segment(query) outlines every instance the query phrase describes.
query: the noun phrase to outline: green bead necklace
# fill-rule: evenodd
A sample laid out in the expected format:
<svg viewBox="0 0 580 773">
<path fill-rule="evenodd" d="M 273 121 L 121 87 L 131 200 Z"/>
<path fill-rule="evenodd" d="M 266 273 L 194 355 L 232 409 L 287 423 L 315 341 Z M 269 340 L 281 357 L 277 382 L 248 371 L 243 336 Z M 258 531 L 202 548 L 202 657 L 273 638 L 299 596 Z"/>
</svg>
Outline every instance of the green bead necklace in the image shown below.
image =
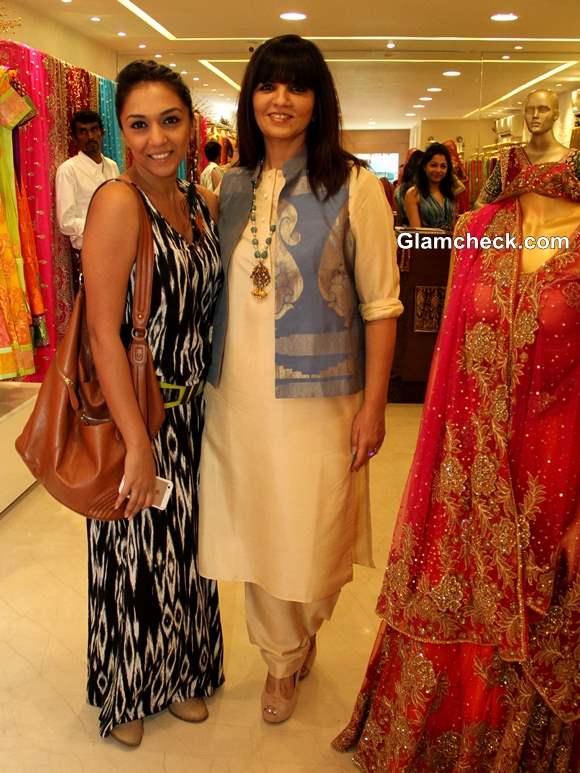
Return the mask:
<svg viewBox="0 0 580 773">
<path fill-rule="evenodd" d="M 258 231 L 256 219 L 256 192 L 262 173 L 262 164 L 261 166 L 258 175 L 252 178 L 252 201 L 250 213 L 250 221 L 251 225 L 250 229 L 252 236 L 251 242 L 254 249 L 254 257 L 258 261 L 250 276 L 253 282 L 252 295 L 258 298 L 264 298 L 267 294 L 266 287 L 271 283 L 271 275 L 269 270 L 265 263 L 267 259 L 272 242 L 273 236 L 276 230 L 276 223 L 272 223 L 273 203 L 273 197 L 271 207 L 270 216 L 269 235 L 266 237 L 264 247 L 260 249 L 257 235 Z"/>
</svg>

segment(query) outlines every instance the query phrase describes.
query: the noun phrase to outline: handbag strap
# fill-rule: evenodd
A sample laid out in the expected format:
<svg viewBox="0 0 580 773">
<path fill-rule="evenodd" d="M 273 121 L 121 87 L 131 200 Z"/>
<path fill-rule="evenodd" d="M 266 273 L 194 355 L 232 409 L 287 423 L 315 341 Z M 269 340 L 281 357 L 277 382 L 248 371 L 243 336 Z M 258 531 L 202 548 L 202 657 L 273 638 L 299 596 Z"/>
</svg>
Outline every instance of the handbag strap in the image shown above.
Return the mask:
<svg viewBox="0 0 580 773">
<path fill-rule="evenodd" d="M 147 338 L 147 328 L 150 312 L 154 260 L 152 222 L 139 189 L 135 184 L 125 180 L 119 180 L 131 187 L 137 199 L 139 225 L 135 264 L 135 283 L 132 304 L 132 341 L 128 352 L 128 356 L 136 398 L 142 415 L 151 437 L 155 434 L 156 430 L 152 431 L 152 424 L 155 424 L 155 406 L 150 403 L 156 398 L 163 415 L 163 403 L 155 376 L 156 394 L 151 393 L 148 378 L 148 362 L 151 356 Z"/>
<path fill-rule="evenodd" d="M 119 178 L 120 181 L 128 185 L 134 192 L 136 196 L 138 209 L 138 237 L 135 262 L 136 270 L 135 283 L 132 306 L 132 314 L 133 338 L 145 338 L 150 312 L 154 258 L 153 249 L 152 222 L 138 187 L 130 182 Z"/>
</svg>

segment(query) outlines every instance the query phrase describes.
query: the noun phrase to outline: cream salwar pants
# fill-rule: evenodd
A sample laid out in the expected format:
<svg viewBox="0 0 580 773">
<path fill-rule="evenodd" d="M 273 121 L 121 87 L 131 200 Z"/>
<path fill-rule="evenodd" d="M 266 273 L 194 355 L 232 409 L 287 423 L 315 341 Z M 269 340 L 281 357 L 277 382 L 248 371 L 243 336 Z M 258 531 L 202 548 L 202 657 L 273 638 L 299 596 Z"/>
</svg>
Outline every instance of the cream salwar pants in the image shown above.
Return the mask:
<svg viewBox="0 0 580 773">
<path fill-rule="evenodd" d="M 324 599 L 306 603 L 283 600 L 271 595 L 254 583 L 246 583 L 245 588 L 247 625 L 250 641 L 258 647 L 271 675 L 278 679 L 294 674 L 301 666 L 306 657 L 309 647 L 309 639 L 317 633 L 324 620 L 329 620 L 339 597 L 340 591 Z"/>
</svg>

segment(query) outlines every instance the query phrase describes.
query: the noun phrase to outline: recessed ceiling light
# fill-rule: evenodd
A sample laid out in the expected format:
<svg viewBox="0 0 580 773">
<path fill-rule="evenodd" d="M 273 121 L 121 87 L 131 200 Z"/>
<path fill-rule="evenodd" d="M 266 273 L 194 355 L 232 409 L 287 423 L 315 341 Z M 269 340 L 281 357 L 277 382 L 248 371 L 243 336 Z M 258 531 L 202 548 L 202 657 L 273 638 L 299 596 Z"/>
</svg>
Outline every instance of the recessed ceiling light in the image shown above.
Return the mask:
<svg viewBox="0 0 580 773">
<path fill-rule="evenodd" d="M 124 37 L 128 34 L 125 32 L 121 31 L 116 34 L 120 37 Z"/>
<path fill-rule="evenodd" d="M 189 73 L 187 72 L 189 71 L 183 70 L 179 73 L 182 75 L 185 75 Z"/>
<path fill-rule="evenodd" d="M 174 68 L 172 67 L 176 67 L 176 63 L 171 63 L 170 62 L 169 67 Z"/>
<path fill-rule="evenodd" d="M 145 49 L 146 48 L 146 44 L 142 43 L 137 46 L 141 49 Z"/>
<path fill-rule="evenodd" d="M 280 14 L 280 19 L 287 21 L 301 21 L 307 18 L 306 14 L 299 12 L 287 12 Z"/>
<path fill-rule="evenodd" d="M 209 84 L 205 83 L 204 82 L 203 87 L 208 87 L 208 85 Z"/>
<path fill-rule="evenodd" d="M 515 48 L 513 49 L 518 50 L 523 50 L 523 46 L 521 45 L 517 45 L 513 47 Z"/>
<path fill-rule="evenodd" d="M 442 89 L 438 87 L 430 87 L 425 90 L 432 93 L 437 93 L 442 91 Z"/>
<path fill-rule="evenodd" d="M 405 113 L 405 116 L 408 117 L 414 117 L 417 115 L 414 113 Z"/>
<path fill-rule="evenodd" d="M 396 45 L 393 41 L 389 41 L 386 46 L 389 49 L 393 49 L 397 46 Z"/>
<path fill-rule="evenodd" d="M 558 83 L 554 86 L 557 88 L 562 86 L 562 83 Z"/>
<path fill-rule="evenodd" d="M 162 58 L 162 54 L 158 53 L 156 53 L 155 56 L 155 58 Z"/>
<path fill-rule="evenodd" d="M 519 18 L 516 14 L 509 12 L 511 13 L 497 13 L 491 16 L 491 20 L 499 22 L 508 22 L 515 21 Z"/>
<path fill-rule="evenodd" d="M 212 92 L 216 92 L 217 90 L 216 88 L 212 88 L 211 90 Z"/>
<path fill-rule="evenodd" d="M 201 79 L 197 76 L 195 76 L 194 75 L 193 80 L 197 82 L 198 81 Z"/>
<path fill-rule="evenodd" d="M 412 107 L 415 109 L 425 109 L 426 106 L 421 104 L 414 104 Z"/>
<path fill-rule="evenodd" d="M 453 70 L 449 70 L 442 73 L 446 77 L 457 77 L 461 75 L 460 71 Z"/>
<path fill-rule="evenodd" d="M 428 97 L 424 96 L 419 98 L 419 101 L 423 102 L 432 101 L 433 98 L 432 97 Z"/>
<path fill-rule="evenodd" d="M 67 3 L 67 4 L 72 2 L 72 0 L 62 0 L 63 3 Z"/>
<path fill-rule="evenodd" d="M 508 55 L 503 55 L 502 58 L 504 60 L 510 60 L 511 57 Z"/>
<path fill-rule="evenodd" d="M 101 20 L 101 18 L 97 16 L 92 16 L 90 20 L 93 22 L 100 22 Z"/>
</svg>

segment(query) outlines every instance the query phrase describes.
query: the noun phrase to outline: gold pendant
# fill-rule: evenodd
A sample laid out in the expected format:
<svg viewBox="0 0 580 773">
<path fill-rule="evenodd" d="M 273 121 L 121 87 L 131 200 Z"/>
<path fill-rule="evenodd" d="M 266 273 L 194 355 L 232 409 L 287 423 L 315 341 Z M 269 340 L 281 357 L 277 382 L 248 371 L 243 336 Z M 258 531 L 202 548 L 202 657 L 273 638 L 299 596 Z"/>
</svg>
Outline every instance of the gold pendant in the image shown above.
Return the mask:
<svg viewBox="0 0 580 773">
<path fill-rule="evenodd" d="M 266 266 L 265 266 L 263 261 L 260 261 L 253 270 L 250 277 L 253 281 L 254 287 L 252 290 L 253 295 L 258 298 L 262 298 L 266 297 L 267 293 L 265 289 L 271 280 L 270 272 Z"/>
</svg>

